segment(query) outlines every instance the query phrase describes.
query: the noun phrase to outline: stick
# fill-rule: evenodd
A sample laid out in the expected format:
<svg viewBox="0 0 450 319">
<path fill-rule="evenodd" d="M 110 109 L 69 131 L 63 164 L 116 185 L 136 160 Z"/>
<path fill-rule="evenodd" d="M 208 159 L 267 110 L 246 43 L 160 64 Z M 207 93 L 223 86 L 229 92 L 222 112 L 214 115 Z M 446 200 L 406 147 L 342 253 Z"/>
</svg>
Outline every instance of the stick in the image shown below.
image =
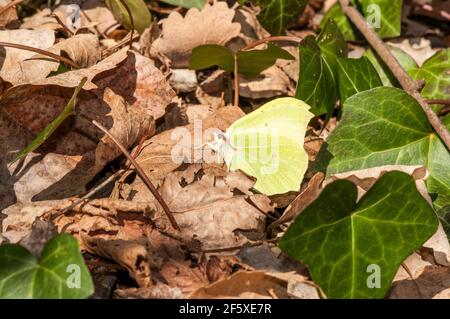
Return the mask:
<svg viewBox="0 0 450 319">
<path fill-rule="evenodd" d="M 180 229 L 172 213 L 164 200 L 148 177 L 140 166 L 135 160 L 129 153 L 125 147 L 103 126 L 94 120 L 91 122 L 96 126 L 110 138 L 119 148 L 122 152 L 129 160 L 135 168 L 137 173 L 144 183 L 149 189 L 154 196 L 162 207 L 168 218 L 173 228 L 180 231 Z"/>
<path fill-rule="evenodd" d="M 50 57 L 64 63 L 69 65 L 77 69 L 81 68 L 80 67 L 72 61 L 69 59 L 59 55 L 43 50 L 36 48 L 14 43 L 4 42 L 0 42 L 0 46 L 16 48 L 17 49 L 25 50 L 30 51 Z"/>
<path fill-rule="evenodd" d="M 134 30 L 134 22 L 133 17 L 131 11 L 128 6 L 125 2 L 124 0 L 119 0 L 120 2 L 125 8 L 129 16 L 131 25 L 131 33 L 129 42 L 130 50 L 132 49 L 133 38 Z"/>
<path fill-rule="evenodd" d="M 239 106 L 239 87 L 238 70 L 238 63 L 237 54 L 234 54 L 234 106 L 237 107 Z"/>
<path fill-rule="evenodd" d="M 261 44 L 269 42 L 278 41 L 289 41 L 299 43 L 302 41 L 302 38 L 294 36 L 271 36 L 273 37 L 268 37 L 252 42 L 242 49 L 242 51 L 250 50 L 251 49 Z"/>
<path fill-rule="evenodd" d="M 339 0 L 343 11 L 364 36 L 380 57 L 387 65 L 405 91 L 417 100 L 425 113 L 431 125 L 449 150 L 450 150 L 450 133 L 442 123 L 437 115 L 429 106 L 418 91 L 419 87 L 416 82 L 412 80 L 374 30 L 370 28 L 364 18 L 356 8 L 349 6 L 349 0 Z"/>
</svg>

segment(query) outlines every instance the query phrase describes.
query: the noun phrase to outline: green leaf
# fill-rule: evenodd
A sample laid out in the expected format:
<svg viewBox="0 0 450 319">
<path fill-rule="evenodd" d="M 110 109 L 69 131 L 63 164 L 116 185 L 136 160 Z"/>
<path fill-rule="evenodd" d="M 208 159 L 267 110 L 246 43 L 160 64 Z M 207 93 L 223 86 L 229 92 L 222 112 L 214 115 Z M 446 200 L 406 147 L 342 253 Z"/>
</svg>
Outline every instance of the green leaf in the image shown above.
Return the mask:
<svg viewBox="0 0 450 319">
<path fill-rule="evenodd" d="M 143 0 L 122 0 L 128 7 L 131 13 L 133 20 L 134 28 L 138 33 L 142 34 L 144 30 L 150 26 L 152 18 L 149 10 Z M 130 16 L 126 8 L 120 0 L 105 0 L 107 6 L 111 11 L 116 19 L 125 29 L 130 30 L 132 29 L 132 25 L 131 21 Z"/>
<path fill-rule="evenodd" d="M 280 248 L 288 255 L 305 263 L 308 267 L 313 281 L 321 286 L 328 298 L 382 298 L 386 295 L 395 274 L 404 259 L 420 247 L 436 231 L 438 224 L 436 216 L 433 210 L 419 193 L 412 178 L 404 173 L 395 171 L 384 174 L 356 204 L 357 187 L 348 180 L 338 180 L 325 187 L 319 197 L 298 216 L 279 243 Z M 372 267 L 379 270 L 379 287 L 371 287 L 374 271 Z"/>
<path fill-rule="evenodd" d="M 331 18 L 335 21 L 341 32 L 343 36 L 346 41 L 354 41 L 360 38 L 361 36 L 359 32 L 355 26 L 349 21 L 343 12 L 341 7 L 339 3 L 335 3 L 326 13 L 323 18 L 320 25 L 322 29 L 330 18 Z"/>
<path fill-rule="evenodd" d="M 431 99 L 450 99 L 450 49 L 448 48 L 439 51 L 427 60 L 424 63 L 421 68 L 417 68 L 409 71 L 409 72 L 415 80 L 425 79 L 425 85 L 422 90 L 421 93 L 424 98 Z"/>
<path fill-rule="evenodd" d="M 339 58 L 337 63 L 339 71 L 338 74 L 341 105 L 346 99 L 357 93 L 377 87 L 382 86 L 382 83 L 374 67 L 366 57 L 362 57 L 359 59 Z"/>
<path fill-rule="evenodd" d="M 35 150 L 45 142 L 68 117 L 74 113 L 74 109 L 77 101 L 76 100 L 78 94 L 87 80 L 86 77 L 81 80 L 79 84 L 75 89 L 73 95 L 64 109 L 47 127 L 36 136 L 33 141 L 24 148 L 9 165 L 11 165 L 15 162 L 24 157 L 29 153 Z"/>
<path fill-rule="evenodd" d="M 159 0 L 161 1 L 172 5 L 179 6 L 185 8 L 195 8 L 199 9 L 199 10 L 203 8 L 206 2 L 206 0 Z"/>
<path fill-rule="evenodd" d="M 283 49 L 268 42 L 268 47 L 262 50 L 240 51 L 237 53 L 238 65 L 238 73 L 248 76 L 254 76 L 259 74 L 266 69 L 274 65 L 278 58 L 279 59 L 293 60 L 295 59 L 290 53 Z"/>
<path fill-rule="evenodd" d="M 390 86 L 401 87 L 397 80 L 388 67 L 376 53 L 370 49 L 365 52 L 364 56 L 368 58 L 374 67 L 377 71 L 384 86 Z M 399 48 L 392 46 L 388 45 L 388 47 L 391 52 L 405 70 L 406 72 L 410 74 L 418 68 L 417 64 L 414 59 L 405 52 Z"/>
<path fill-rule="evenodd" d="M 450 154 L 439 138 L 433 131 L 425 114 L 416 100 L 402 90 L 389 87 L 380 87 L 358 93 L 347 99 L 344 104 L 344 111 L 340 122 L 327 139 L 328 151 L 334 156 L 329 163 L 327 169 L 327 174 L 332 174 L 387 165 L 423 165 L 428 169 L 429 175 L 426 181 L 428 191 L 438 195 L 434 203 L 437 208 L 450 198 Z"/>
<path fill-rule="evenodd" d="M 274 65 L 277 59 L 286 59 L 291 60 L 296 59 L 288 52 L 270 43 L 268 43 L 267 49 L 246 51 L 240 51 L 237 53 L 238 71 L 241 74 L 248 76 L 254 76 L 259 74 L 270 66 Z M 213 66 L 217 66 L 226 71 L 230 72 L 234 72 L 234 55 L 232 51 L 225 47 L 218 45 L 203 45 L 193 48 L 188 68 L 196 70 L 208 68 Z"/>
<path fill-rule="evenodd" d="M 333 73 L 337 75 L 337 59 L 343 57 L 347 57 L 348 50 L 346 42 L 335 21 L 331 17 L 323 27 L 321 32 L 317 38 L 317 43 L 321 51 L 323 57 L 326 61 Z"/>
<path fill-rule="evenodd" d="M 362 12 L 368 22 L 377 27 L 377 17 L 379 17 L 379 27 L 375 29 L 379 36 L 383 38 L 399 36 L 401 31 L 401 20 L 402 0 L 390 1 L 392 0 L 362 0 L 358 1 L 352 1 L 357 8 Z M 339 3 L 335 3 L 326 13 L 322 21 L 327 21 L 328 18 L 333 18 L 339 27 L 344 37 L 348 41 L 355 41 L 363 38 L 357 29 L 348 19 L 343 12 Z"/>
<path fill-rule="evenodd" d="M 287 27 L 298 19 L 302 13 L 308 1 L 306 0 L 250 0 L 250 2 L 262 7 L 262 11 L 257 17 L 265 29 L 273 35 L 279 35 L 283 33 Z"/>
<path fill-rule="evenodd" d="M 66 234 L 61 234 L 50 240 L 44 248 L 39 259 L 35 257 L 26 249 L 19 245 L 8 244 L 0 246 L 0 298 L 87 298 L 94 292 L 93 285 L 89 272 L 79 251 L 78 242 L 73 236 Z"/>
<path fill-rule="evenodd" d="M 312 36 L 306 37 L 300 44 L 300 70 L 299 78 L 296 90 L 296 97 L 304 101 L 311 106 L 311 112 L 317 115 L 326 114 L 330 116 L 334 109 L 338 95 L 338 77 L 337 60 L 338 58 L 347 56 L 347 46 L 342 34 L 333 19 L 329 19 L 323 28 L 316 41 Z"/>
<path fill-rule="evenodd" d="M 359 0 L 362 12 L 363 12 L 367 22 L 374 27 L 379 36 L 383 38 L 400 36 L 401 32 L 401 21 L 403 0 Z"/>
<path fill-rule="evenodd" d="M 233 52 L 224 46 L 211 44 L 209 45 L 202 45 L 195 47 L 192 51 L 189 63 L 189 69 L 197 70 L 204 69 L 214 66 L 217 66 L 224 70 L 228 72 L 233 72 L 234 68 L 234 63 Z"/>
<path fill-rule="evenodd" d="M 300 44 L 299 48 L 300 60 L 300 72 L 295 97 L 303 101 L 312 107 L 310 110 L 314 115 L 329 114 L 334 110 L 337 97 L 337 84 L 336 77 L 333 75 L 332 70 L 321 54 L 321 51 L 313 36 L 307 36 Z"/>
</svg>

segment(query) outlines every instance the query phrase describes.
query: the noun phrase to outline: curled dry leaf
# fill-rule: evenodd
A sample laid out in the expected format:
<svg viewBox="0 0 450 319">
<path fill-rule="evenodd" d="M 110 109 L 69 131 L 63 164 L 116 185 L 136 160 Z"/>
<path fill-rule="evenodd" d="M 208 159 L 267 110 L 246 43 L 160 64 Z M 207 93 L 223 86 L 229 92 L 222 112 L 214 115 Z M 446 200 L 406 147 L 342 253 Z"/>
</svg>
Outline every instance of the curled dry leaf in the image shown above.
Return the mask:
<svg viewBox="0 0 450 319">
<path fill-rule="evenodd" d="M 127 269 L 130 275 L 137 283 L 141 287 L 148 287 L 152 286 L 151 266 L 154 266 L 150 252 L 151 248 L 148 242 L 141 243 L 133 241 L 117 240 L 107 240 L 100 238 L 94 238 L 86 236 L 82 236 L 83 243 L 89 252 L 114 261 L 126 269 Z"/>
<path fill-rule="evenodd" d="M 272 273 L 261 271 L 250 271 L 248 272 L 239 272 L 223 280 L 214 283 L 208 286 L 198 289 L 189 296 L 190 299 L 204 299 L 217 298 L 221 299 L 230 298 L 263 299 L 286 299 L 292 297 L 307 299 L 316 299 L 320 297 L 315 286 L 304 277 L 294 273 Z M 299 284 L 304 282 L 304 285 Z"/>
<path fill-rule="evenodd" d="M 162 32 L 159 38 L 154 41 L 149 54 L 154 56 L 165 55 L 171 60 L 172 67 L 177 68 L 184 68 L 188 67 L 190 54 L 193 48 L 203 44 L 215 44 L 224 45 L 231 39 L 239 35 L 240 29 L 240 24 L 232 22 L 235 14 L 235 10 L 228 8 L 227 2 L 219 1 L 211 5 L 207 4 L 201 11 L 195 8 L 189 9 L 184 18 L 179 12 L 172 12 L 169 17 L 161 21 L 162 27 Z"/>
<path fill-rule="evenodd" d="M 16 6 L 12 6 L 12 7 L 3 12 L 1 16 L 0 17 L 0 29 L 7 28 L 13 29 L 17 28 L 20 24 L 17 14 Z M 0 0 L 0 8 L 4 8 L 7 5 L 13 1 L 14 0 Z"/>
<path fill-rule="evenodd" d="M 52 46 L 55 41 L 55 35 L 53 31 L 47 30 L 30 30 L 20 29 L 18 30 L 4 30 L 0 31 L 0 41 L 24 45 L 40 49 L 45 49 Z M 19 63 L 34 56 L 36 54 L 30 51 L 7 47 L 0 47 L 0 77 L 4 77 L 4 73 L 14 67 Z"/>
<path fill-rule="evenodd" d="M 2 68 L 0 76 L 6 81 L 15 85 L 35 82 L 46 78 L 50 73 L 58 70 L 60 62 L 49 58 L 40 54 L 36 54 L 29 58 L 16 64 L 11 65 L 7 68 Z M 100 60 L 101 56 L 100 45 L 97 36 L 90 34 L 80 34 L 72 37 L 58 43 L 51 47 L 45 50 L 59 55 L 65 54 L 77 65 L 82 68 L 90 67 Z"/>
<path fill-rule="evenodd" d="M 169 286 L 162 283 L 158 283 L 152 286 L 153 287 L 141 288 L 116 289 L 114 292 L 114 297 L 118 299 L 181 299 L 185 297 L 179 288 L 173 288 Z"/>
</svg>

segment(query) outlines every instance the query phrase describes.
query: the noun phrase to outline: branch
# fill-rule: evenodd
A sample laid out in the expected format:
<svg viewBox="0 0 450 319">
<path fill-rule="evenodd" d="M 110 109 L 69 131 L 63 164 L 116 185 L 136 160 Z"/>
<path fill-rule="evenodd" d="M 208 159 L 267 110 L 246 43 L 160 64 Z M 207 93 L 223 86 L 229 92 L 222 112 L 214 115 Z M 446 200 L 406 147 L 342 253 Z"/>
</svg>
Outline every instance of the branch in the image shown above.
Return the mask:
<svg viewBox="0 0 450 319">
<path fill-rule="evenodd" d="M 412 80 L 374 30 L 370 28 L 364 18 L 356 8 L 349 6 L 349 0 L 339 0 L 343 11 L 345 14 L 353 23 L 364 36 L 368 42 L 375 50 L 382 60 L 384 61 L 405 91 L 417 100 L 425 113 L 431 125 L 449 150 L 450 150 L 450 133 L 440 120 L 437 114 L 430 108 L 428 104 L 423 98 L 419 92 L 419 87 L 418 83 Z"/>
<path fill-rule="evenodd" d="M 96 126 L 111 139 L 122 152 L 129 160 L 135 168 L 137 173 L 144 183 L 149 189 L 154 196 L 162 207 L 168 218 L 173 228 L 179 231 L 180 229 L 172 213 L 164 200 L 148 177 L 140 166 L 135 160 L 129 153 L 125 147 L 104 127 L 100 124 L 94 120 L 91 122 Z"/>
</svg>

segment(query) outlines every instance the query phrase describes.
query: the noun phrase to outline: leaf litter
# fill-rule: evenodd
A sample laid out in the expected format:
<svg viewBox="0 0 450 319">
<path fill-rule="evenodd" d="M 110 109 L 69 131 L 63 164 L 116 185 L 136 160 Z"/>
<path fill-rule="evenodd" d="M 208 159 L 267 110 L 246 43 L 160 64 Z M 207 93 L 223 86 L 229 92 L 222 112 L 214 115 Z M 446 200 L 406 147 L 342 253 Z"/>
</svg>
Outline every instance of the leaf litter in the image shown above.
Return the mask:
<svg viewBox="0 0 450 319">
<path fill-rule="evenodd" d="M 76 238 L 94 282 L 95 290 L 92 298 L 327 298 L 326 294 L 313 280 L 305 265 L 283 253 L 276 244 L 296 217 L 315 201 L 325 187 L 333 181 L 345 179 L 354 183 L 360 199 L 386 172 L 401 171 L 413 176 L 416 187 L 427 201 L 432 202 L 425 186 L 429 173 L 424 165 L 387 165 L 326 175 L 314 169 L 328 136 L 333 134 L 337 119 L 315 118 L 309 125 L 304 145 L 311 162 L 300 189 L 291 193 L 268 197 L 253 190 L 255 179 L 238 171 L 228 171 L 226 164 L 204 163 L 207 147 L 198 147 L 213 140 L 209 128 L 224 131 L 235 121 L 266 101 L 281 96 L 294 96 L 299 76 L 299 56 L 296 42 L 282 41 L 279 45 L 294 56 L 294 60 L 280 60 L 255 77 L 238 76 L 240 108 L 232 107 L 234 75 L 214 68 L 200 71 L 187 70 L 192 49 L 203 44 L 223 45 L 236 52 L 255 41 L 271 36 L 257 20 L 261 8 L 235 5 L 230 7 L 225 1 L 214 1 L 201 8 L 174 10 L 168 14 L 152 13 L 153 22 L 129 48 L 129 26 L 122 22 L 122 27 L 104 3 L 95 0 L 81 2 L 80 24 L 62 25 L 58 20 L 67 21 L 71 1 L 64 1 L 53 10 L 46 8 L 26 17 L 18 17 L 15 10 L 7 10 L 0 19 L 0 40 L 43 50 L 70 60 L 77 68 L 69 66 L 57 59 L 27 50 L 0 46 L 0 159 L 0 245 L 17 242 L 39 258 L 43 246 L 57 233 L 68 233 Z M 395 275 L 387 298 L 450 298 L 450 248 L 447 236 L 441 224 L 434 235 L 403 262 Z M 83 77 L 87 79 L 79 93 L 74 112 L 37 148 L 15 163 L 9 165 L 24 147 L 60 114 Z M 174 231 L 162 207 L 112 140 L 92 125 L 93 120 L 100 123 L 127 148 L 154 185 L 174 216 L 181 230 Z M 420 65 L 436 52 L 428 40 L 422 38 L 418 46 L 405 40 L 390 43 L 409 53 Z M 301 30 L 290 29 L 287 34 L 319 34 L 315 25 L 320 7 L 315 4 L 308 7 Z M 131 279 L 135 285 L 117 285 L 122 276 Z M 180 142 L 177 155 L 178 161 L 174 161 L 173 152 Z M 200 135 L 200 145 L 191 142 Z M 0 0 L 0 8 L 10 1 Z"/>
</svg>

